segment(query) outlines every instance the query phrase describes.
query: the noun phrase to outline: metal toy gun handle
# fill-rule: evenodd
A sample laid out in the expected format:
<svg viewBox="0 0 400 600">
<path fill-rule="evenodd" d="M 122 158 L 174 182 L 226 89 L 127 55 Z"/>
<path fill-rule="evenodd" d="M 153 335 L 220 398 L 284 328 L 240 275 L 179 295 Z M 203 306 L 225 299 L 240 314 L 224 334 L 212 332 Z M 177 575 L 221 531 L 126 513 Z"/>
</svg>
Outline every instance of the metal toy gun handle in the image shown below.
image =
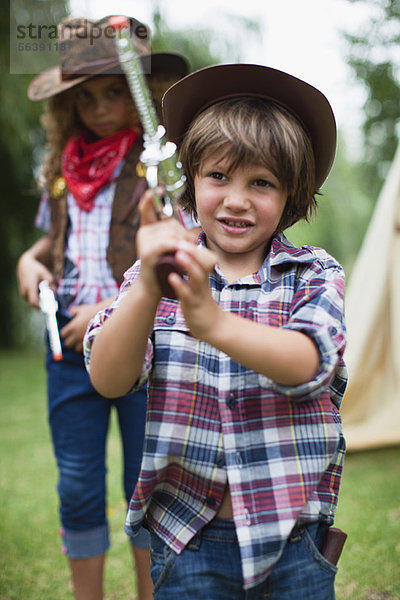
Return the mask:
<svg viewBox="0 0 400 600">
<path fill-rule="evenodd" d="M 160 180 L 165 186 L 165 196 L 161 199 L 154 192 L 154 204 L 158 219 L 173 217 L 181 220 L 176 205 L 176 199 L 186 180 L 182 170 L 182 166 L 178 159 L 176 145 L 166 140 L 166 133 L 164 127 L 159 124 L 157 116 L 137 52 L 132 41 L 129 30 L 129 20 L 124 16 L 110 17 L 110 24 L 116 32 L 116 45 L 121 65 L 123 69 L 144 130 L 144 149 L 140 158 L 146 170 L 146 177 L 149 188 L 155 190 Z M 170 272 L 176 272 L 183 276 L 181 268 L 177 265 L 173 253 L 162 256 L 156 266 L 156 273 L 163 297 L 176 298 L 175 294 L 168 282 L 168 276 Z"/>
<path fill-rule="evenodd" d="M 58 304 L 53 291 L 49 286 L 48 281 L 44 280 L 39 283 L 39 302 L 41 310 L 45 316 L 45 321 L 49 339 L 49 344 L 55 361 L 60 361 L 63 357 L 56 315 Z"/>
</svg>

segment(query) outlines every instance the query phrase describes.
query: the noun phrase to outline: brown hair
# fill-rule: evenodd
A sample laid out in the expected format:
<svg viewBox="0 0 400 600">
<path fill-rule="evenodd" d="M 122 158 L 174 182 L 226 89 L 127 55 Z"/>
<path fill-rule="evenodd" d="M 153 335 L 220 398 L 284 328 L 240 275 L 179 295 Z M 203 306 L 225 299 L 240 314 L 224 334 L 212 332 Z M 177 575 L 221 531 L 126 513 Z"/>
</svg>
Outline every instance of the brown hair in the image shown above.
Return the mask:
<svg viewBox="0 0 400 600">
<path fill-rule="evenodd" d="M 301 124 L 288 110 L 272 101 L 254 97 L 244 97 L 220 101 L 201 112 L 191 123 L 180 148 L 180 156 L 188 182 L 181 198 L 182 207 L 197 217 L 194 189 L 194 178 L 198 174 L 203 160 L 216 153 L 221 153 L 221 159 L 229 160 L 229 170 L 233 170 L 240 165 L 257 164 L 265 166 L 277 177 L 288 196 L 284 212 L 276 231 L 281 231 L 302 219 L 309 220 L 316 207 L 315 170 L 314 157 L 310 138 Z"/>
<path fill-rule="evenodd" d="M 51 189 L 54 181 L 61 173 L 61 159 L 63 150 L 69 138 L 81 132 L 83 127 L 75 108 L 75 98 L 79 85 L 72 89 L 53 96 L 46 103 L 41 122 L 46 134 L 46 147 L 48 151 L 44 160 L 39 180 L 41 185 Z M 161 103 L 162 97 L 168 87 L 174 83 L 177 79 L 160 74 L 146 76 L 157 114 L 161 117 Z M 138 125 L 139 119 L 132 99 L 132 126 Z M 125 75 L 120 76 L 126 82 Z"/>
</svg>

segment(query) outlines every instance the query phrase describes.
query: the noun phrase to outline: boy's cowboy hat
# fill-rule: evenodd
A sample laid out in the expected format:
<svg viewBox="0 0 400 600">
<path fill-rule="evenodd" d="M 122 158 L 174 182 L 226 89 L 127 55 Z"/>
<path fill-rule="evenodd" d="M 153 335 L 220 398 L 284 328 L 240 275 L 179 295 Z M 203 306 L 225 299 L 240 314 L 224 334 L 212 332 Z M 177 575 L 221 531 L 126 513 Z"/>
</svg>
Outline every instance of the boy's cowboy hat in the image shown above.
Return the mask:
<svg viewBox="0 0 400 600">
<path fill-rule="evenodd" d="M 97 22 L 81 18 L 66 17 L 58 26 L 58 46 L 60 54 L 60 65 L 46 70 L 37 76 L 28 87 L 28 97 L 32 100 L 43 100 L 65 91 L 79 84 L 96 75 L 108 73 L 122 74 L 115 44 L 115 32 L 107 16 Z M 129 27 L 136 48 L 142 62 L 144 73 L 161 73 L 179 78 L 187 74 L 188 68 L 186 60 L 180 55 L 172 53 L 151 53 L 149 30 L 144 24 L 133 18 L 129 17 Z"/>
<path fill-rule="evenodd" d="M 274 101 L 283 106 L 298 118 L 309 134 L 311 139 L 315 160 L 316 189 L 320 188 L 328 175 L 334 160 L 336 148 L 336 123 L 330 104 L 324 95 L 318 90 L 305 82 L 279 70 L 259 65 L 247 64 L 226 64 L 206 67 L 186 76 L 168 89 L 163 98 L 163 114 L 169 139 L 179 144 L 195 116 L 211 105 L 223 100 L 235 97 L 254 96 Z"/>
</svg>

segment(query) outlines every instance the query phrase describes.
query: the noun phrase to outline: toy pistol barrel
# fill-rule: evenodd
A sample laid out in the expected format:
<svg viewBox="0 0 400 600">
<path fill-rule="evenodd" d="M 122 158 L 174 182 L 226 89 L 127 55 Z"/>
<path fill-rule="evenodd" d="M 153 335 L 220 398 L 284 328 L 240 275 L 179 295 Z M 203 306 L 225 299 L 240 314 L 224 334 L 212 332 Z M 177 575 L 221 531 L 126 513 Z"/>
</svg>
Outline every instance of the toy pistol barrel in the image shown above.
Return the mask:
<svg viewBox="0 0 400 600">
<path fill-rule="evenodd" d="M 165 185 L 165 194 L 161 200 L 154 192 L 154 202 L 155 210 L 159 219 L 166 217 L 174 217 L 181 220 L 178 212 L 176 200 L 186 180 L 178 156 L 175 144 L 166 140 L 165 128 L 159 124 L 157 116 L 139 58 L 130 35 L 128 19 L 123 16 L 110 18 L 110 24 L 116 32 L 116 45 L 121 65 L 123 69 L 144 130 L 144 149 L 141 155 L 140 159 L 146 170 L 146 177 L 149 187 L 154 190 L 160 181 Z M 159 259 L 155 269 L 163 296 L 170 298 L 176 298 L 175 294 L 168 281 L 168 273 L 175 272 L 184 275 L 181 269 L 177 264 L 173 254 L 166 254 Z"/>
<path fill-rule="evenodd" d="M 163 203 L 158 199 L 157 211 L 168 217 L 173 216 L 177 217 L 176 198 L 184 184 L 186 179 L 183 173 L 182 166 L 177 156 L 176 144 L 166 140 L 166 133 L 164 127 L 159 124 L 158 118 L 142 68 L 140 60 L 130 35 L 128 19 L 123 16 L 110 18 L 110 23 L 116 31 L 116 45 L 121 65 L 126 76 L 144 131 L 144 150 L 141 156 L 141 161 L 146 168 L 149 187 L 155 188 L 158 183 L 158 176 L 165 187 L 166 191 Z"/>
<path fill-rule="evenodd" d="M 58 304 L 53 291 L 49 286 L 48 281 L 44 280 L 39 283 L 39 302 L 41 310 L 45 316 L 46 327 L 49 339 L 49 344 L 53 355 L 53 359 L 56 361 L 62 360 L 63 357 L 61 343 L 56 316 Z"/>
</svg>

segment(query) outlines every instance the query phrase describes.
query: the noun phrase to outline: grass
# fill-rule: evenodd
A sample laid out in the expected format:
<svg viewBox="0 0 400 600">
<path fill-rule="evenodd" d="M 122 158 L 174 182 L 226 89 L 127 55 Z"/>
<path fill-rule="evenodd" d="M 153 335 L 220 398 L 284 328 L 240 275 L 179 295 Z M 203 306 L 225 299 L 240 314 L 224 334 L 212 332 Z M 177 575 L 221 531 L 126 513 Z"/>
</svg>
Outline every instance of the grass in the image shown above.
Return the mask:
<svg viewBox="0 0 400 600">
<path fill-rule="evenodd" d="M 65 558 L 60 551 L 57 497 L 55 490 L 57 475 L 48 432 L 45 393 L 45 376 L 42 353 L 11 352 L 0 355 L 0 600 L 73 600 Z M 336 524 L 347 532 L 349 536 L 339 563 L 339 571 L 336 581 L 337 600 L 400 600 L 400 448 L 387 448 L 379 450 L 349 454 L 346 458 L 345 469 Z M 122 529 L 125 516 L 125 505 L 122 499 L 120 446 L 114 420 L 111 426 L 108 451 L 109 461 L 108 485 L 109 513 L 113 544 L 108 557 L 106 571 L 106 600 L 133 600 L 135 596 L 135 584 L 127 538 Z"/>
<path fill-rule="evenodd" d="M 0 565 L 0 600 L 72 600 L 73 596 L 69 582 L 66 559 L 60 551 L 58 512 L 58 501 L 56 491 L 57 475 L 47 422 L 45 375 L 42 354 L 0 353 Z M 122 499 L 121 468 L 122 463 L 116 425 L 113 419 L 111 426 L 108 450 L 109 463 L 108 484 L 109 518 L 111 526 L 113 544 L 108 556 L 106 578 L 106 600 L 133 600 L 135 596 L 135 583 L 128 539 L 122 529 L 126 513 L 125 503 Z"/>
<path fill-rule="evenodd" d="M 400 447 L 355 453 L 350 453 L 346 456 L 344 473 L 336 521 L 336 525 L 346 531 L 349 536 L 339 563 L 339 571 L 336 582 L 338 600 L 346 599 L 355 600 L 391 600 L 400 598 Z"/>
</svg>

